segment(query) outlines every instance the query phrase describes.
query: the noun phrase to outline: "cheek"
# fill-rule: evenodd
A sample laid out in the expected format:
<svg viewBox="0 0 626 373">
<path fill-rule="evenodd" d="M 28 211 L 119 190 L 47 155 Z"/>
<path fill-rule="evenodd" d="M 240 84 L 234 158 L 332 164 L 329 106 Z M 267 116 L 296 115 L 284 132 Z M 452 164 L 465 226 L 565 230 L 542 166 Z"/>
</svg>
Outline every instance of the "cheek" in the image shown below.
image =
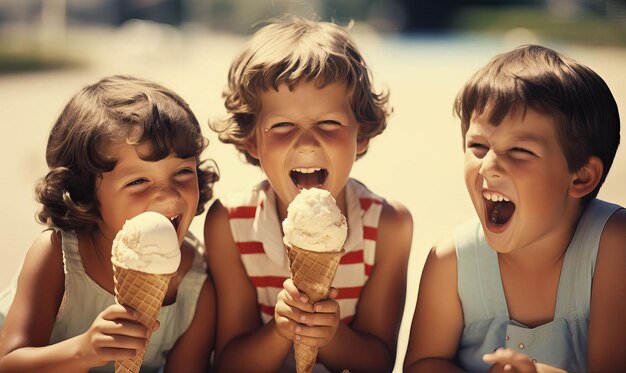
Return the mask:
<svg viewBox="0 0 626 373">
<path fill-rule="evenodd" d="M 470 178 L 475 178 L 481 165 L 481 162 L 469 152 L 466 152 L 464 159 L 464 176 L 466 181 L 469 181 Z"/>
</svg>

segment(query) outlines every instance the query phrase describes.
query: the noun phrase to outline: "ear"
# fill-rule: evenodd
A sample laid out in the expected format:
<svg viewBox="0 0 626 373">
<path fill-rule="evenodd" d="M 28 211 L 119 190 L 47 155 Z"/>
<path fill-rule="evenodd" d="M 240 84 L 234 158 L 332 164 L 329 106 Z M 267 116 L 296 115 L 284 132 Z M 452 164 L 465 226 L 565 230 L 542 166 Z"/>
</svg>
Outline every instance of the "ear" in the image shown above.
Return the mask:
<svg viewBox="0 0 626 373">
<path fill-rule="evenodd" d="M 246 150 L 250 156 L 258 160 L 259 158 L 258 153 L 258 149 L 257 144 L 256 137 L 253 133 L 253 135 L 246 139 L 243 144 Z"/>
<path fill-rule="evenodd" d="M 357 140 L 357 150 L 356 148 L 357 155 L 361 155 L 365 153 L 367 151 L 369 143 L 369 138 L 364 138 L 366 139 Z"/>
<path fill-rule="evenodd" d="M 581 198 L 592 192 L 599 183 L 603 173 L 603 163 L 598 157 L 592 156 L 585 165 L 573 174 L 569 190 L 569 195 L 574 198 Z"/>
</svg>

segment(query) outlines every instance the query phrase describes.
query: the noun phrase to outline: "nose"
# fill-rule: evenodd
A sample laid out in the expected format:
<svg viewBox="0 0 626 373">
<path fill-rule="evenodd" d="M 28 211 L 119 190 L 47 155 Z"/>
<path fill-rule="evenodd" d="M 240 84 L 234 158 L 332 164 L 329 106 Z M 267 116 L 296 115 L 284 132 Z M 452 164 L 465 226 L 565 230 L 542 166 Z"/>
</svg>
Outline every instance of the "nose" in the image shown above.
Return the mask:
<svg viewBox="0 0 626 373">
<path fill-rule="evenodd" d="M 503 172 L 502 166 L 501 168 L 499 157 L 501 157 L 497 153 L 490 149 L 485 155 L 482 159 L 481 166 L 479 170 L 479 174 L 486 178 L 500 177 Z"/>
<path fill-rule="evenodd" d="M 319 146 L 319 144 L 313 132 L 314 129 L 301 129 L 300 132 L 301 132 L 296 142 L 295 147 L 296 151 L 300 153 L 307 153 L 315 151 Z"/>
<path fill-rule="evenodd" d="M 184 201 L 180 192 L 175 186 L 168 184 L 166 185 L 161 185 L 155 186 L 154 196 L 150 208 L 156 211 L 158 211 L 167 216 L 180 214 L 184 209 Z"/>
</svg>

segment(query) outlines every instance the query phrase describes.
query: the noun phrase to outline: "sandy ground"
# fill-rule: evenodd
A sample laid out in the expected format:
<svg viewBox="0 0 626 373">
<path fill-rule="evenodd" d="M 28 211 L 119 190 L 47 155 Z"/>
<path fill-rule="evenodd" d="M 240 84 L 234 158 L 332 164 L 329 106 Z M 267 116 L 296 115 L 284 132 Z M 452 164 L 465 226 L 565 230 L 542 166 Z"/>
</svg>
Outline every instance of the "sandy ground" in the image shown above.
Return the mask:
<svg viewBox="0 0 626 373">
<path fill-rule="evenodd" d="M 421 39 L 394 38 L 355 33 L 355 37 L 371 66 L 377 86 L 391 90 L 391 101 L 395 111 L 384 134 L 372 141 L 369 153 L 355 164 L 352 174 L 380 195 L 403 202 L 412 211 L 414 222 L 414 238 L 409 268 L 407 302 L 398 348 L 399 363 L 403 358 L 422 265 L 432 243 L 447 233 L 450 228 L 470 217 L 473 211 L 463 183 L 461 139 L 457 121 L 452 115 L 451 104 L 457 92 L 468 77 L 495 54 L 532 40 L 504 38 L 490 40 L 466 36 L 461 38 Z M 146 33 L 126 30 L 97 35 L 93 38 L 84 37 L 88 42 L 80 52 L 95 63 L 87 69 L 0 76 L 0 148 L 4 180 L 0 185 L 1 232 L 3 251 L 0 267 L 0 287 L 6 286 L 17 269 L 24 254 L 42 227 L 34 221 L 36 207 L 33 196 L 35 181 L 46 172 L 44 153 L 48 131 L 63 105 L 80 88 L 110 74 L 130 74 L 155 80 L 175 90 L 187 100 L 202 124 L 224 114 L 221 98 L 229 63 L 243 43 L 243 38 L 226 35 L 180 35 L 152 30 Z M 608 82 L 621 109 L 621 117 L 626 118 L 626 50 L 621 49 L 548 44 L 594 68 Z M 250 185 L 262 177 L 259 170 L 243 163 L 234 149 L 220 143 L 206 125 L 202 130 L 211 141 L 205 155 L 217 161 L 221 170 L 221 181 L 215 186 L 216 196 Z M 619 150 L 612 170 L 600 194 L 602 198 L 626 205 L 626 149 L 622 146 Z M 192 224 L 192 231 L 201 237 L 203 216 Z"/>
</svg>

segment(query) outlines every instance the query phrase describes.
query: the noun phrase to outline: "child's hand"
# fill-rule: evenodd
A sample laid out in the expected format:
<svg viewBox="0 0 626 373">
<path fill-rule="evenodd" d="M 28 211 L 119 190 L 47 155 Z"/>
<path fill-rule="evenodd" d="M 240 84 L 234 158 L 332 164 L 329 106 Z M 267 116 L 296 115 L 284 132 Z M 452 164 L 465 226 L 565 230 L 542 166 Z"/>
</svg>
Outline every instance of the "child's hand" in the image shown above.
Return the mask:
<svg viewBox="0 0 626 373">
<path fill-rule="evenodd" d="M 295 330 L 296 335 L 295 340 L 303 344 L 314 347 L 321 348 L 329 344 L 336 334 L 340 321 L 340 310 L 338 302 L 334 300 L 337 294 L 337 290 L 332 288 L 329 295 L 329 299 L 323 300 L 313 304 L 314 309 L 314 313 L 303 313 Z"/>
<path fill-rule="evenodd" d="M 277 329 L 280 335 L 289 340 L 294 340 L 296 327 L 299 323 L 300 318 L 304 313 L 314 313 L 313 305 L 309 301 L 308 297 L 303 293 L 299 292 L 293 283 L 292 279 L 288 279 L 283 282 L 283 290 L 278 294 L 274 317 Z"/>
<path fill-rule="evenodd" d="M 544 364 L 533 362 L 527 355 L 520 353 L 508 348 L 498 348 L 494 353 L 483 355 L 483 361 L 494 365 L 487 371 L 490 373 L 504 372 L 527 373 L 566 373 L 564 370 Z"/>
<path fill-rule="evenodd" d="M 142 324 L 136 321 L 138 318 L 137 311 L 117 304 L 108 307 L 98 315 L 89 329 L 83 334 L 79 338 L 81 345 L 81 355 L 88 366 L 93 367 L 103 365 L 111 361 L 131 358 L 135 356 L 138 349 L 143 349 L 147 344 L 149 336 L 152 331 Z"/>
<path fill-rule="evenodd" d="M 488 372 L 491 373 L 505 372 L 526 373 L 536 373 L 537 371 L 535 364 L 527 355 L 517 352 L 509 348 L 499 348 L 493 353 L 483 355 L 483 361 L 487 363 L 493 364 Z"/>
</svg>

